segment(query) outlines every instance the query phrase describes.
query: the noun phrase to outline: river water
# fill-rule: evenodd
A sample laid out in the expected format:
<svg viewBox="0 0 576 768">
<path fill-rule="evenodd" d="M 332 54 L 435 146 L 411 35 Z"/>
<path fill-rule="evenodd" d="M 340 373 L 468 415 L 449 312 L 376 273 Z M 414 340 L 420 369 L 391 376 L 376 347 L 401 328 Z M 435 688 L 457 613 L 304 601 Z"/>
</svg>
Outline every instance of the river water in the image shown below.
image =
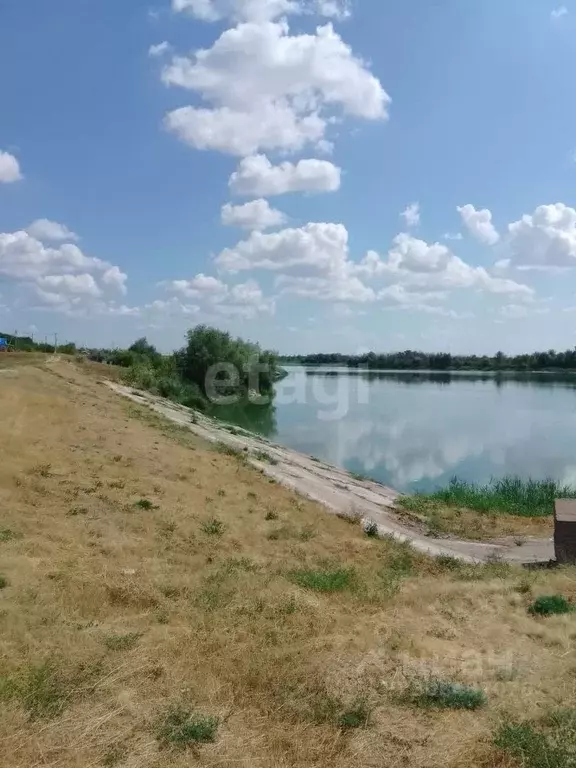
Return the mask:
<svg viewBox="0 0 576 768">
<path fill-rule="evenodd" d="M 277 385 L 274 412 L 253 425 L 275 441 L 358 473 L 364 473 L 399 490 L 429 490 L 445 484 L 455 475 L 463 479 L 482 482 L 508 474 L 537 478 L 552 477 L 560 481 L 576 485 L 576 375 L 569 374 L 561 378 L 552 375 L 494 376 L 489 374 L 351 373 L 346 369 L 311 369 L 290 367 L 288 376 Z"/>
</svg>

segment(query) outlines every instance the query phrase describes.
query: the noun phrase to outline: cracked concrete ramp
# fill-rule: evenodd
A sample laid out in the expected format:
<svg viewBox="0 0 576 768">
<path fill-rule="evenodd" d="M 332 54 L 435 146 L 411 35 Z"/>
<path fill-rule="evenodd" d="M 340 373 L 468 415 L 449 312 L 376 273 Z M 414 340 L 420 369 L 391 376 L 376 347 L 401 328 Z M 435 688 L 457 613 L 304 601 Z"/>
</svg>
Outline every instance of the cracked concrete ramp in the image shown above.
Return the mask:
<svg viewBox="0 0 576 768">
<path fill-rule="evenodd" d="M 401 520 L 395 510 L 395 500 L 401 495 L 392 489 L 369 480 L 358 480 L 346 471 L 267 440 L 260 436 L 238 428 L 232 434 L 230 426 L 192 410 L 150 394 L 109 381 L 105 383 L 119 394 L 149 408 L 173 422 L 185 427 L 209 442 L 222 443 L 246 453 L 249 462 L 279 483 L 310 499 L 317 501 L 332 513 L 375 521 L 380 537 L 391 536 L 400 541 L 409 542 L 414 549 L 434 557 L 447 556 L 469 563 L 481 563 L 501 561 L 519 564 L 546 563 L 554 559 L 553 539 L 528 539 L 520 547 L 513 539 L 496 542 L 480 542 L 449 538 L 432 538 Z M 257 452 L 265 452 L 275 463 L 256 459 Z"/>
</svg>

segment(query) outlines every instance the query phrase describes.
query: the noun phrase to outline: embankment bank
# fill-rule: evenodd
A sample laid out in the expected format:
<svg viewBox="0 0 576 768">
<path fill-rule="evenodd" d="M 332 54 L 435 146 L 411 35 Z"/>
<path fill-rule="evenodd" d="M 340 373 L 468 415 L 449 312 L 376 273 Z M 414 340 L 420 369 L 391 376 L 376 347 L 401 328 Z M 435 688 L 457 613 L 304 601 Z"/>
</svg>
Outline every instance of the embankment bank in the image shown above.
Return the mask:
<svg viewBox="0 0 576 768">
<path fill-rule="evenodd" d="M 114 392 L 100 380 L 116 372 L 103 367 L 50 359 L 0 376 L 3 417 L 0 421 L 0 745 L 0 768 L 103 766 L 125 768 L 183 768 L 192 764 L 213 768 L 348 768 L 386 766 L 393 768 L 502 768 L 514 765 L 519 743 L 510 737 L 528 734 L 542 764 L 570 768 L 573 743 L 567 726 L 559 735 L 554 723 L 570 725 L 569 708 L 575 706 L 572 658 L 576 613 L 540 617 L 530 609 L 541 596 L 559 595 L 576 604 L 575 568 L 530 571 L 503 563 L 471 565 L 447 558 L 430 558 L 392 540 L 375 538 L 260 473 L 236 452 L 198 436 L 190 429 Z M 571 752 L 560 762 L 559 744 Z M 261 461 L 267 471 L 280 466 Z"/>
<path fill-rule="evenodd" d="M 274 480 L 304 496 L 320 503 L 330 512 L 376 523 L 379 537 L 390 536 L 401 542 L 407 542 L 418 551 L 431 556 L 447 556 L 471 563 L 498 561 L 517 563 L 546 563 L 554 558 L 553 538 L 525 538 L 520 547 L 517 537 L 504 537 L 494 542 L 478 542 L 454 538 L 432 538 L 426 535 L 421 526 L 413 525 L 395 510 L 395 502 L 400 495 L 395 490 L 369 480 L 359 480 L 346 471 L 267 440 L 260 436 L 209 417 L 160 397 L 114 382 L 107 383 L 117 393 L 151 409 L 166 418 L 189 429 L 207 441 L 224 445 L 245 455 L 245 459 Z"/>
</svg>

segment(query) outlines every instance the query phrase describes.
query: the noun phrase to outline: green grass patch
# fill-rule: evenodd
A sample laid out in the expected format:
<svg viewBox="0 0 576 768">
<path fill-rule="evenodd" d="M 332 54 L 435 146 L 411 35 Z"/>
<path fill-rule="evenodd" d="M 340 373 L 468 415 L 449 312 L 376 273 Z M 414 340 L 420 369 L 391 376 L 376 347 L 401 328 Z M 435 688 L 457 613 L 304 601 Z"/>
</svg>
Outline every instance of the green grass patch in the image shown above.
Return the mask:
<svg viewBox="0 0 576 768">
<path fill-rule="evenodd" d="M 331 570 L 313 570 L 305 569 L 292 571 L 289 575 L 290 580 L 294 583 L 303 588 L 325 593 L 330 593 L 352 589 L 356 583 L 356 575 L 354 569 L 350 568 L 338 568 Z"/>
<path fill-rule="evenodd" d="M 72 666 L 69 660 L 63 660 L 59 663 L 51 658 L 40 662 L 26 664 L 12 674 L 0 677 L 0 701 L 17 701 L 27 714 L 30 720 L 49 719 L 58 717 L 74 699 L 93 686 L 96 678 L 101 674 L 102 668 L 99 661 Z"/>
<path fill-rule="evenodd" d="M 112 747 L 107 751 L 102 759 L 102 765 L 106 768 L 113 768 L 126 759 L 128 755 L 128 751 L 126 747 L 122 745 L 118 745 Z"/>
<path fill-rule="evenodd" d="M 292 539 L 297 537 L 297 530 L 290 524 L 283 524 L 285 525 L 278 526 L 269 531 L 266 538 L 270 541 L 275 541 Z"/>
<path fill-rule="evenodd" d="M 298 535 L 300 540 L 306 542 L 311 540 L 317 536 L 316 530 L 312 526 L 308 525 L 302 528 Z"/>
<path fill-rule="evenodd" d="M 486 514 L 504 514 L 527 517 L 544 517 L 552 515 L 554 511 L 554 503 L 557 498 L 576 498 L 576 488 L 560 484 L 551 479 L 539 481 L 535 480 L 527 480 L 514 476 L 491 480 L 488 484 L 480 485 L 453 478 L 447 487 L 428 494 L 419 494 L 399 498 L 397 503 L 406 509 L 417 513 L 431 511 L 425 507 L 434 503 L 454 507 L 466 508 Z"/>
<path fill-rule="evenodd" d="M 206 534 L 209 535 L 221 536 L 224 532 L 225 528 L 225 524 L 220 520 L 216 518 L 212 518 L 208 520 L 203 522 L 201 526 L 202 531 Z"/>
<path fill-rule="evenodd" d="M 365 701 L 359 700 L 353 704 L 350 708 L 344 710 L 338 718 L 338 726 L 344 730 L 363 728 L 368 727 L 370 718 L 370 711 Z"/>
<path fill-rule="evenodd" d="M 109 650 L 116 651 L 120 651 L 129 650 L 135 647 L 142 635 L 141 633 L 127 633 L 123 634 L 114 634 L 107 636 L 104 640 L 104 644 Z"/>
<path fill-rule="evenodd" d="M 522 768 L 574 768 L 576 764 L 576 710 L 569 709 L 556 711 L 536 722 L 508 723 L 501 726 L 495 736 L 494 743 L 497 748 L 516 760 Z"/>
<path fill-rule="evenodd" d="M 233 457 L 240 461 L 246 461 L 246 453 L 242 450 L 229 445 L 223 442 L 218 442 L 215 447 L 215 451 L 221 454 Z"/>
<path fill-rule="evenodd" d="M 0 543 L 8 542 L 16 540 L 21 538 L 21 534 L 17 533 L 10 529 L 0 529 Z"/>
<path fill-rule="evenodd" d="M 349 472 L 350 476 L 354 479 L 360 482 L 375 482 L 373 478 L 367 474 L 360 472 Z"/>
<path fill-rule="evenodd" d="M 475 710 L 485 705 L 487 701 L 485 693 L 480 689 L 473 688 L 463 684 L 433 678 L 431 679 L 412 683 L 407 694 L 407 698 L 413 705 L 425 708 L 460 709 Z"/>
<path fill-rule="evenodd" d="M 134 506 L 144 510 L 151 510 L 156 508 L 153 502 L 145 498 L 141 498 L 135 502 Z"/>
<path fill-rule="evenodd" d="M 364 698 L 358 698 L 346 704 L 341 698 L 330 695 L 323 685 L 317 688 L 312 684 L 305 697 L 308 701 L 304 706 L 308 716 L 316 725 L 327 724 L 332 725 L 344 731 L 369 727 L 371 711 Z"/>
<path fill-rule="evenodd" d="M 530 606 L 528 610 L 532 615 L 546 616 L 570 613 L 574 611 L 574 607 L 563 595 L 554 595 L 550 596 L 539 596 Z"/>
<path fill-rule="evenodd" d="M 273 465 L 277 465 L 278 461 L 268 453 L 262 450 L 260 450 L 255 452 L 254 457 L 256 460 Z"/>
<path fill-rule="evenodd" d="M 57 717 L 64 711 L 70 698 L 70 690 L 59 669 L 50 662 L 44 662 L 40 664 L 30 666 L 26 671 L 22 679 L 16 682 L 17 690 L 17 695 L 20 699 L 31 720 Z"/>
<path fill-rule="evenodd" d="M 157 737 L 162 745 L 182 749 L 202 743 L 213 743 L 216 738 L 219 722 L 217 717 L 208 716 L 193 712 L 181 706 L 175 706 L 170 708 L 158 727 Z"/>
</svg>

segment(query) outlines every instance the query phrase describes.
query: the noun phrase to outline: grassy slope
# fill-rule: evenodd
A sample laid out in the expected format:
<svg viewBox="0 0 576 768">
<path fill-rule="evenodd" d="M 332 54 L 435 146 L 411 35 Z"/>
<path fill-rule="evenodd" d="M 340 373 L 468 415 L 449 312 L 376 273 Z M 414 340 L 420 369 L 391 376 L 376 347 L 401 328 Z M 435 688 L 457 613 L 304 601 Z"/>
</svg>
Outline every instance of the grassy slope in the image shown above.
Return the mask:
<svg viewBox="0 0 576 768">
<path fill-rule="evenodd" d="M 157 768 L 195 765 L 242 768 L 332 768 L 510 766 L 491 743 L 497 723 L 506 717 L 540 717 L 558 705 L 574 706 L 574 665 L 571 652 L 576 623 L 574 614 L 536 620 L 525 609 L 536 594 L 561 592 L 576 599 L 573 570 L 529 574 L 500 567 L 471 568 L 431 562 L 390 543 L 368 538 L 357 528 L 267 480 L 229 456 L 218 454 L 188 434 L 121 400 L 79 367 L 60 361 L 43 370 L 26 365 L 17 376 L 0 377 L 4 419 L 0 424 L 0 569 L 9 583 L 0 593 L 0 766 L 19 768 L 31 766 Z M 412 677 L 431 674 L 484 688 L 489 706 L 477 711 L 437 711 L 411 706 L 402 696 Z M 171 704 L 220 719 L 216 740 L 193 751 L 162 749 L 157 739 Z M 359 708 L 371 711 L 369 727 L 341 729 Z"/>
</svg>

